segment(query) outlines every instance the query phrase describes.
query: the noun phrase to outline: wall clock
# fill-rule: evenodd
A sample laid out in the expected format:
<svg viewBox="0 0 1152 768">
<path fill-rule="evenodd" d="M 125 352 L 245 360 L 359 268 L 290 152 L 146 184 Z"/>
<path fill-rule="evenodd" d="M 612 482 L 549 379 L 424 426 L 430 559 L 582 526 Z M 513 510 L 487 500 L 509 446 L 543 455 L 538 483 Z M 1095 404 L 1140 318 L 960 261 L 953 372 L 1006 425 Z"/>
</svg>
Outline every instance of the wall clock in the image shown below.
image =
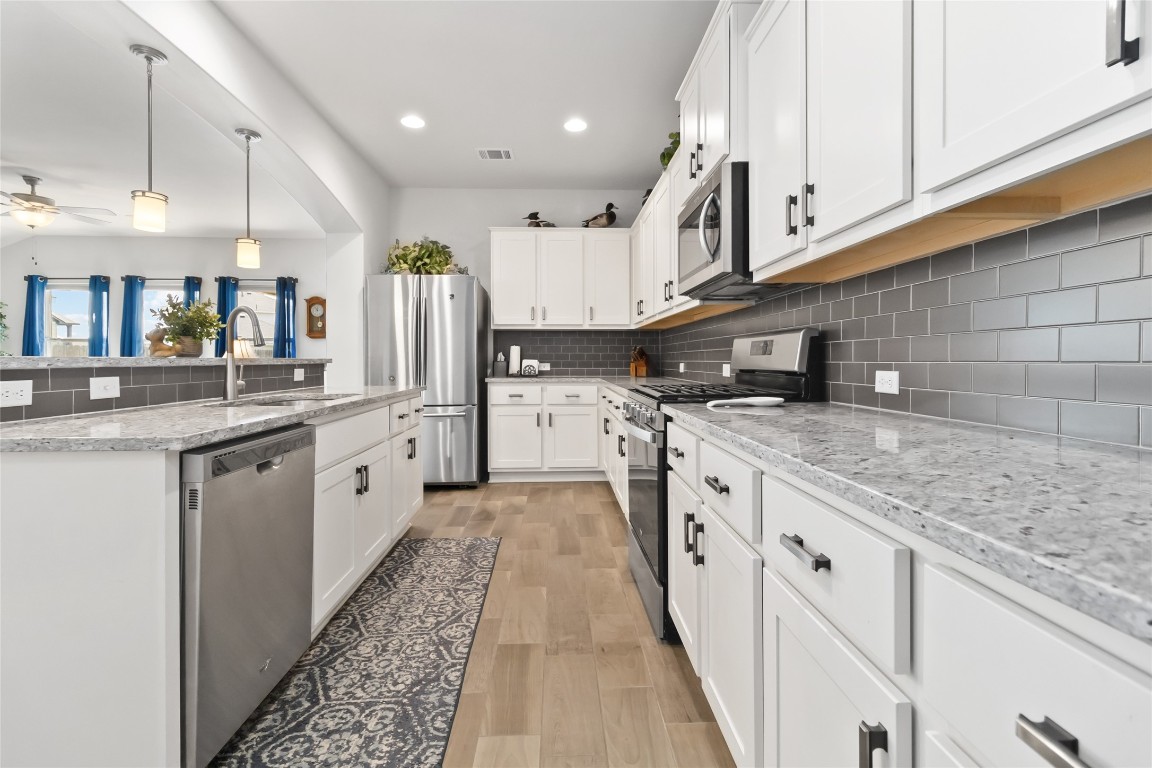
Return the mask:
<svg viewBox="0 0 1152 768">
<path fill-rule="evenodd" d="M 318 296 L 314 296 L 306 299 L 307 307 L 307 326 L 306 335 L 310 338 L 326 338 L 327 325 L 326 300 Z"/>
</svg>

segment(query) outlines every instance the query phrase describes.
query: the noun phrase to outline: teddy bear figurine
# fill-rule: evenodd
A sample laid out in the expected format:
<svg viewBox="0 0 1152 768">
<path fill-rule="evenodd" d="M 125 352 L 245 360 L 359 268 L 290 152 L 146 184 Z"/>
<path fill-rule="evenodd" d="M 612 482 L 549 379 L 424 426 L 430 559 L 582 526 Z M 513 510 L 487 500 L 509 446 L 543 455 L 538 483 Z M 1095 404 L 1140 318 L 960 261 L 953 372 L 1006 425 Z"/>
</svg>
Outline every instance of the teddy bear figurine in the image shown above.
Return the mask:
<svg viewBox="0 0 1152 768">
<path fill-rule="evenodd" d="M 149 356 L 164 358 L 178 355 L 181 349 L 179 344 L 172 345 L 165 343 L 164 339 L 167 332 L 165 328 L 158 326 L 144 336 L 149 342 Z"/>
</svg>

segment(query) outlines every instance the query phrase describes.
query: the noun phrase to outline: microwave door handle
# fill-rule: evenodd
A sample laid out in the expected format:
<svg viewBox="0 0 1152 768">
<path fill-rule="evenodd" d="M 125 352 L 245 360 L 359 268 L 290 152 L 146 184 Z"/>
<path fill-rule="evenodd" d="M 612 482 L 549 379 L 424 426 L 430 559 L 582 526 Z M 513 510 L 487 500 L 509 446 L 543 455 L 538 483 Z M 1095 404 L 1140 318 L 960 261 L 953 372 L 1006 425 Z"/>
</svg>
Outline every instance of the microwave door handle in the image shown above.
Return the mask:
<svg viewBox="0 0 1152 768">
<path fill-rule="evenodd" d="M 698 230 L 699 240 L 702 250 L 707 254 L 709 263 L 715 260 L 715 256 L 707 245 L 705 233 L 705 224 L 707 220 L 707 212 L 711 203 L 716 197 L 715 193 L 710 193 L 702 205 L 699 225 Z"/>
</svg>

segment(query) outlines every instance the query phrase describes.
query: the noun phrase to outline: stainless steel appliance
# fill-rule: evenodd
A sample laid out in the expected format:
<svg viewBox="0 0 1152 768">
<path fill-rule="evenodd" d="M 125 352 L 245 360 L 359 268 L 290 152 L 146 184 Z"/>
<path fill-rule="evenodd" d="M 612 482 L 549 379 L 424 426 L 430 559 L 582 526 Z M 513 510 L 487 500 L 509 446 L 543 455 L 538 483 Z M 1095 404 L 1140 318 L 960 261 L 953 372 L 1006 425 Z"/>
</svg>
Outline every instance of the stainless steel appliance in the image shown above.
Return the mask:
<svg viewBox="0 0 1152 768">
<path fill-rule="evenodd" d="M 182 453 L 181 461 L 182 483 L 183 761 L 187 768 L 202 768 L 210 761 L 310 645 L 311 634 L 315 430 L 302 425 Z"/>
<path fill-rule="evenodd" d="M 735 384 L 705 384 L 690 382 L 647 384 L 629 390 L 629 397 L 623 404 L 629 456 L 628 494 L 631 534 L 629 538 L 629 566 L 654 632 L 659 639 L 676 640 L 678 636 L 667 609 L 667 559 L 669 533 L 667 527 L 667 447 L 665 440 L 666 414 L 661 410 L 664 405 L 678 403 L 696 403 L 753 396 L 776 396 L 790 402 L 824 400 L 824 381 L 820 345 L 813 342 L 819 332 L 814 329 L 799 329 L 753 338 L 738 338 L 733 341 L 732 365 L 736 373 Z"/>
<path fill-rule="evenodd" d="M 749 229 L 748 164 L 744 162 L 726 162 L 718 166 L 702 183 L 698 190 L 686 200 L 678 217 L 678 285 L 680 293 L 699 300 L 726 302 L 756 302 L 804 286 L 796 284 L 761 284 L 753 282 L 749 264 Z"/>
<path fill-rule="evenodd" d="M 484 388 L 483 383 L 488 360 L 487 295 L 476 277 L 461 275 L 371 275 L 366 279 L 368 384 L 373 385 L 424 386 L 423 455 L 425 484 L 475 485 L 481 481 L 483 439 L 482 426 Z"/>
</svg>

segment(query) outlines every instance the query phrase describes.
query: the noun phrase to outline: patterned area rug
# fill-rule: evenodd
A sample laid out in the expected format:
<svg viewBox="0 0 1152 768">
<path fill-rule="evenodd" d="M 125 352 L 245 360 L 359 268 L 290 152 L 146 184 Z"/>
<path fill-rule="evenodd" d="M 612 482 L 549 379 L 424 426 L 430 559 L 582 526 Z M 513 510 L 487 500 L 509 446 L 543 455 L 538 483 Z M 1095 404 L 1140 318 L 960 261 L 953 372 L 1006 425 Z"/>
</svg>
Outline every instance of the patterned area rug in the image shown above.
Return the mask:
<svg viewBox="0 0 1152 768">
<path fill-rule="evenodd" d="M 500 538 L 493 538 L 403 539 L 332 619 L 307 652 L 211 763 L 232 768 L 298 766 L 440 766 L 460 694 L 465 667 L 489 584 Z"/>
</svg>

